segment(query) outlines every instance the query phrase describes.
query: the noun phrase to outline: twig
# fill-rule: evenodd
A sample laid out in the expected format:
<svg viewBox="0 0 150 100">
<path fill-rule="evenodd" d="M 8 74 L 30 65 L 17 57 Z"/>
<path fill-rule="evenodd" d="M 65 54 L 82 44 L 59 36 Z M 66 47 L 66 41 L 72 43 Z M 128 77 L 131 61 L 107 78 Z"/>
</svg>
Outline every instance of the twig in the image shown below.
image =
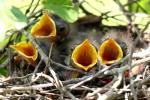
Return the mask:
<svg viewBox="0 0 150 100">
<path fill-rule="evenodd" d="M 128 6 L 134 3 L 140 1 L 138 0 L 131 0 L 133 1 L 128 1 L 128 4 L 127 2 L 124 6 L 123 4 L 124 8 L 126 6 Z"/>
<path fill-rule="evenodd" d="M 119 0 L 114 0 L 119 6 L 128 20 L 129 23 L 132 22 L 131 16 L 126 13 L 128 12 L 120 2 Z"/>
<path fill-rule="evenodd" d="M 105 73 L 106 75 L 112 73 L 117 73 L 115 74 L 119 73 L 123 73 L 125 70 L 129 70 L 130 68 L 131 67 L 131 69 L 136 66 L 147 62 L 150 62 L 150 57 L 146 57 L 148 58 L 145 58 L 138 60 L 134 62 L 133 62 L 131 66 L 127 66 L 129 65 L 122 66 L 119 68 L 114 68 L 111 70 L 107 71 L 107 73 Z"/>
<path fill-rule="evenodd" d="M 61 82 L 65 85 L 71 84 L 75 84 L 88 78 L 92 76 L 93 75 L 87 75 L 89 76 L 85 76 L 81 78 L 77 78 L 71 79 L 64 81 Z M 69 86 L 68 87 L 69 89 Z"/>
<path fill-rule="evenodd" d="M 133 53 L 133 58 L 144 58 L 148 56 L 150 56 L 150 47 L 148 48 L 138 52 Z"/>
<path fill-rule="evenodd" d="M 141 36 L 149 26 L 150 22 L 150 20 L 146 23 L 145 27 L 141 30 Z"/>
<path fill-rule="evenodd" d="M 130 52 L 131 54 L 129 58 L 129 61 L 128 64 L 131 72 L 132 67 L 131 69 L 132 63 L 132 57 L 135 47 L 133 47 L 137 44 L 139 39 L 140 39 L 141 33 L 137 28 L 136 26 L 135 28 L 135 26 L 131 24 L 132 26 L 133 27 L 134 27 L 137 34 L 137 36 L 134 41 Z M 126 11 L 126 10 L 119 0 L 114 0 L 119 6 L 128 20 L 130 24 L 132 21 L 131 16 L 130 16 L 125 13 L 129 11 Z M 135 85 L 131 83 L 133 83 L 133 81 L 131 77 L 130 79 L 130 84 L 132 84 L 131 86 L 131 90 L 133 94 L 134 100 L 137 100 L 137 95 L 133 85 Z M 130 76 L 131 76 L 131 75 L 130 74 Z"/>
<path fill-rule="evenodd" d="M 123 77 L 122 73 L 119 73 L 118 78 L 118 79 L 112 86 L 113 89 L 115 89 L 121 84 Z"/>
<path fill-rule="evenodd" d="M 63 65 L 52 60 L 51 59 L 51 64 L 55 64 L 54 65 L 62 68 L 66 70 L 75 71 L 83 74 L 87 74 L 87 72 L 84 72 L 84 71 L 73 68 L 72 68 L 68 66 Z"/>
<path fill-rule="evenodd" d="M 88 93 L 86 97 L 84 98 L 88 99 L 88 98 L 93 96 L 97 94 L 98 93 L 105 91 L 107 91 L 111 88 L 107 88 L 104 87 L 95 89 L 94 90 L 92 93 Z"/>
<path fill-rule="evenodd" d="M 103 93 L 104 93 L 112 88 L 112 84 L 114 88 L 112 89 L 118 89 L 115 87 L 119 87 L 118 86 L 120 83 L 119 81 L 119 84 L 118 83 L 119 80 L 120 82 L 120 79 L 115 76 L 113 80 L 108 84 L 103 87 L 96 90 L 94 89 L 92 93 L 89 94 L 84 98 L 87 99 L 91 97 L 92 97 L 97 94 L 98 96 L 98 93 L 102 92 Z M 114 85 L 115 83 L 116 85 Z M 117 84 L 116 84 L 116 83 L 117 83 Z"/>
<path fill-rule="evenodd" d="M 128 89 L 130 86 L 131 88 L 131 85 L 135 84 L 134 81 L 133 83 L 128 85 L 126 89 L 125 87 L 125 89 L 120 89 L 118 92 L 118 89 L 111 89 L 106 93 L 102 95 L 100 95 L 102 96 L 97 99 L 104 100 L 113 99 L 115 97 L 120 96 L 118 95 L 124 91 L 125 93 L 125 91 L 129 91 L 130 93 L 130 89 Z M 150 80 L 150 76 L 148 77 L 147 78 L 143 80 L 139 80 L 137 83 L 138 84 L 142 84 Z"/>
<path fill-rule="evenodd" d="M 37 73 L 37 79 L 39 79 L 39 77 L 43 77 L 47 79 L 53 83 L 41 84 L 36 85 L 24 86 L 25 85 L 21 86 L 14 86 L 10 88 L 0 88 L 0 93 L 8 92 L 19 91 L 34 90 L 39 90 L 41 88 L 51 87 L 54 86 L 54 79 L 47 75 L 41 73 Z M 71 100 L 76 100 L 74 96 L 73 98 L 73 95 L 70 93 L 69 92 L 69 91 L 64 88 L 63 87 L 63 91 L 68 95 L 70 96 L 68 97 L 72 96 L 70 97 L 74 99 Z M 71 81 L 63 81 L 63 84 L 71 84 L 73 81 L 73 79 L 71 83 Z M 81 80 L 78 80 L 78 82 L 85 79 L 82 78 Z"/>
<path fill-rule="evenodd" d="M 52 43 L 50 47 L 49 54 L 49 58 L 46 66 L 47 66 L 55 81 L 57 86 L 56 86 L 59 90 L 60 92 L 68 95 L 72 100 L 76 100 L 76 98 L 71 94 L 73 93 L 71 93 L 64 87 L 63 86 L 62 82 L 61 82 L 57 76 L 57 75 L 54 70 L 53 70 L 51 66 L 51 61 L 50 63 L 51 59 L 50 61 L 51 58 L 52 50 L 54 44 Z M 62 94 L 62 96 L 63 96 L 63 95 Z"/>
<path fill-rule="evenodd" d="M 28 38 L 34 45 L 37 49 L 39 54 L 40 54 L 41 58 L 45 63 L 45 65 L 48 61 L 48 58 L 43 51 L 44 50 L 41 50 L 39 46 L 35 41 L 30 34 L 31 33 L 29 33 L 24 30 L 21 31 L 28 37 Z"/>
<path fill-rule="evenodd" d="M 35 0 L 32 0 L 29 6 L 26 10 L 25 15 L 27 15 L 30 11 L 31 8 L 34 1 Z"/>
<path fill-rule="evenodd" d="M 79 100 L 75 98 L 75 96 L 64 87 L 63 89 L 64 93 L 68 95 L 71 99 L 72 100 Z"/>
<path fill-rule="evenodd" d="M 150 62 L 150 57 L 146 57 L 148 58 L 145 58 L 138 60 L 134 62 L 133 63 L 131 67 L 132 68 L 137 65 L 142 64 L 148 62 Z"/>
<path fill-rule="evenodd" d="M 39 9 L 39 10 L 29 15 L 28 18 L 29 19 L 33 17 L 35 17 L 35 15 L 43 11 L 43 9 Z"/>
<path fill-rule="evenodd" d="M 31 14 L 35 11 L 39 4 L 40 0 L 38 0 L 36 4 L 31 13 Z"/>
<path fill-rule="evenodd" d="M 0 99 L 3 100 L 8 100 L 9 98 L 5 96 L 1 95 L 0 94 Z"/>
<path fill-rule="evenodd" d="M 7 49 L 9 62 L 8 71 L 10 76 L 12 76 L 13 72 L 12 74 L 12 69 L 14 66 L 12 64 L 12 58 L 13 60 L 12 55 L 10 48 Z"/>
<path fill-rule="evenodd" d="M 99 71 L 94 75 L 91 75 L 91 77 L 89 77 L 86 79 L 70 87 L 70 89 L 76 88 L 77 87 L 89 81 L 102 74 L 104 73 L 102 72 L 106 72 L 105 71 L 110 69 L 111 67 L 112 66 L 107 66 L 109 67 L 106 67 L 103 69 Z"/>
<path fill-rule="evenodd" d="M 146 72 L 150 67 L 150 66 L 147 65 L 143 73 L 143 79 L 145 79 Z"/>
<path fill-rule="evenodd" d="M 24 86 L 15 86 L 17 87 L 13 86 L 12 88 L 0 88 L 0 93 L 3 93 L 9 91 L 9 92 L 13 91 L 22 90 L 38 90 L 38 88 L 44 88 L 54 86 L 54 84 L 52 83 L 48 83 L 46 84 L 40 84 L 36 85 Z M 80 78 L 78 78 L 70 80 L 62 81 L 62 82 L 64 85 L 71 84 L 82 81 L 86 79 L 88 79 L 86 78 L 92 76 L 90 75 L 91 76 L 87 76 Z M 38 72 L 39 77 L 41 75 L 42 76 L 49 80 L 50 79 L 46 77 L 50 77 L 50 76 L 39 73 Z M 144 80 L 141 82 L 143 83 L 149 80 L 150 78 L 150 77 L 147 77 L 144 82 Z M 18 78 L 14 78 L 14 79 L 18 79 L 19 78 L 19 79 L 23 78 L 24 77 L 18 77 Z M 29 76 L 27 75 L 26 77 L 25 75 L 24 78 L 27 77 Z M 33 74 L 28 74 L 31 75 Z"/>
<path fill-rule="evenodd" d="M 33 74 L 27 74 L 27 75 L 20 77 L 9 77 L 2 81 L 5 82 L 6 82 L 14 80 L 21 80 L 29 77 Z"/>
<path fill-rule="evenodd" d="M 48 56 L 46 55 L 45 54 L 41 48 L 39 46 L 34 39 L 30 34 L 31 33 L 25 32 L 27 31 L 22 30 L 23 32 L 34 45 L 37 49 L 40 55 L 42 60 L 43 60 L 45 64 L 48 62 Z M 85 74 L 87 73 L 80 70 L 72 68 L 68 66 L 65 66 L 52 60 L 51 58 L 50 60 L 51 64 L 53 64 L 59 67 L 63 68 L 67 70 L 74 71 L 84 74 Z"/>
<path fill-rule="evenodd" d="M 63 86 L 56 74 L 54 70 L 52 69 L 50 60 L 51 58 L 52 50 L 53 46 L 53 42 L 50 47 L 48 60 L 46 64 L 46 68 L 47 66 L 49 70 L 56 82 L 57 86 L 57 88 L 63 87 Z"/>
<path fill-rule="evenodd" d="M 111 69 L 112 67 L 113 66 L 109 66 L 107 67 L 106 67 L 99 71 L 94 75 L 91 75 L 91 77 L 89 77 L 83 81 L 80 82 L 70 87 L 70 89 L 76 88 L 77 87 L 91 80 L 100 75 L 106 71 Z M 132 63 L 131 68 L 132 68 L 137 65 L 150 61 L 150 57 L 145 58 L 140 60 L 135 61 L 137 62 Z M 130 68 L 128 65 L 126 65 L 119 68 L 116 68 L 116 71 L 119 73 L 124 71 Z"/>
<path fill-rule="evenodd" d="M 32 20 L 34 21 L 30 22 L 20 30 L 19 31 L 25 30 L 29 28 L 29 27 L 34 24 L 39 20 L 35 19 L 37 20 Z"/>
<path fill-rule="evenodd" d="M 33 74 L 31 78 L 32 81 L 35 77 L 36 72 L 37 74 L 38 69 L 40 66 L 42 62 L 42 60 L 40 60 L 38 64 L 35 68 L 33 73 L 31 74 Z"/>
<path fill-rule="evenodd" d="M 25 90 L 39 90 L 39 88 L 42 88 L 49 87 L 53 86 L 53 83 L 48 83 L 46 84 L 40 84 L 36 85 L 24 86 L 14 86 L 10 88 L 0 88 L 0 93 L 9 92 L 15 91 L 20 90 L 18 91 Z"/>
<path fill-rule="evenodd" d="M 41 73 L 37 73 L 37 77 L 35 78 L 34 78 L 33 82 L 34 82 L 40 78 L 41 77 L 43 77 L 52 83 L 57 87 L 57 84 L 56 84 L 54 79 L 51 77 L 45 74 Z"/>
</svg>

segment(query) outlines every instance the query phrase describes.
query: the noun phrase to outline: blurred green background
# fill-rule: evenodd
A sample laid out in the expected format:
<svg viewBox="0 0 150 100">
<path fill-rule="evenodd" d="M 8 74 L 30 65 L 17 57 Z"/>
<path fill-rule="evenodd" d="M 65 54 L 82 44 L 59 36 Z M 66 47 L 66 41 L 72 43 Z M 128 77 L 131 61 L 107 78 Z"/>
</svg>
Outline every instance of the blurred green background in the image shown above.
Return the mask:
<svg viewBox="0 0 150 100">
<path fill-rule="evenodd" d="M 47 9 L 53 13 L 54 13 L 58 15 L 65 20 L 71 23 L 74 22 L 79 18 L 86 15 L 84 13 L 82 10 L 79 5 L 82 3 L 82 6 L 89 12 L 96 16 L 102 16 L 102 14 L 103 14 L 107 15 L 102 17 L 108 17 L 102 21 L 104 25 L 114 26 L 121 25 L 127 25 L 128 22 L 122 11 L 121 12 L 120 8 L 116 2 L 116 1 L 120 1 L 125 7 L 127 11 L 131 13 L 135 24 L 139 24 L 139 27 L 142 28 L 144 28 L 143 27 L 149 19 L 150 7 L 150 1 L 148 0 L 78 0 L 76 3 L 76 0 L 73 1 L 75 2 L 74 4 L 72 0 L 4 0 L 0 0 L 0 38 L 1 36 L 0 41 L 2 41 L 4 40 L 6 31 L 14 28 L 19 29 L 20 29 L 27 24 L 28 20 L 28 16 L 25 16 L 25 13 L 28 8 L 29 8 L 30 4 L 32 10 L 36 5 L 38 1 L 39 1 L 38 6 L 35 10 L 34 12 L 35 12 L 42 8 Z M 33 1 L 33 2 L 32 6 L 31 3 Z"/>
</svg>

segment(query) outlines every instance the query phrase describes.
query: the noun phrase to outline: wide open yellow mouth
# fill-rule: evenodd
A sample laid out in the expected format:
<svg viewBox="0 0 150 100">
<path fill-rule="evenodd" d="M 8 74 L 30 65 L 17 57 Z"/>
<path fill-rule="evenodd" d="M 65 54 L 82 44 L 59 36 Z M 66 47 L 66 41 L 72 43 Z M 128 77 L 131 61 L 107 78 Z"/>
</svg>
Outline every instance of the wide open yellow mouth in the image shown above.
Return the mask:
<svg viewBox="0 0 150 100">
<path fill-rule="evenodd" d="M 49 39 L 54 40 L 56 37 L 56 27 L 54 22 L 50 17 L 46 11 L 42 16 L 40 20 L 38 21 L 40 22 L 38 22 L 32 27 L 31 32 L 32 36 L 36 37 L 37 38 L 51 38 Z"/>
<path fill-rule="evenodd" d="M 99 61 L 100 59 L 101 64 L 111 64 L 116 62 L 120 60 L 123 56 L 123 52 L 120 46 L 119 45 L 114 39 L 110 38 L 109 39 L 103 42 L 99 48 L 98 55 Z"/>
<path fill-rule="evenodd" d="M 88 40 L 87 38 L 83 43 L 77 46 L 74 50 L 72 54 L 72 59 L 75 66 L 76 67 L 80 68 L 81 69 L 85 69 L 83 70 L 88 71 L 88 69 L 93 68 L 91 67 L 95 67 L 94 66 L 97 62 L 97 53 L 95 48 Z"/>
<path fill-rule="evenodd" d="M 38 55 L 36 48 L 33 46 L 31 42 L 26 43 L 28 42 L 21 42 L 19 43 L 18 43 L 14 45 L 10 45 L 10 47 L 16 50 L 20 55 L 24 57 L 24 59 L 31 63 L 35 61 L 37 59 Z"/>
</svg>

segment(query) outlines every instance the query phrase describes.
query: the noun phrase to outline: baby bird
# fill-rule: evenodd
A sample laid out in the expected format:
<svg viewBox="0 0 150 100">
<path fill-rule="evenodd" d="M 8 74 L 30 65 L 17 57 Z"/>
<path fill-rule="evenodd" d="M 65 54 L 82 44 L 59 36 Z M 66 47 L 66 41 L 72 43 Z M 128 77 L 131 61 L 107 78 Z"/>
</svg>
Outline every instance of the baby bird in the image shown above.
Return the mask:
<svg viewBox="0 0 150 100">
<path fill-rule="evenodd" d="M 124 33 L 112 31 L 108 32 L 110 33 L 106 33 L 101 42 L 99 48 L 98 55 L 99 61 L 100 59 L 101 64 L 112 64 L 119 61 L 120 60 L 127 54 L 128 50 L 130 50 L 131 46 L 131 44 L 132 42 L 130 42 L 130 46 L 129 43 L 130 40 L 131 41 L 131 37 L 130 39 L 125 33 Z"/>
</svg>

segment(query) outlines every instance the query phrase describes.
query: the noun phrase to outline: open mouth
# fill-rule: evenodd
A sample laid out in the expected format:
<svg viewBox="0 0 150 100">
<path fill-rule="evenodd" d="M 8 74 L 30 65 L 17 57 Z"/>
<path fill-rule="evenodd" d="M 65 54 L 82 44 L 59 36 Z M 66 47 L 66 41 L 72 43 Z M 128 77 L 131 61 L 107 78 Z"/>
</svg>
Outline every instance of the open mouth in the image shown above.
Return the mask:
<svg viewBox="0 0 150 100">
<path fill-rule="evenodd" d="M 92 62 L 92 55 L 90 54 L 89 53 L 86 48 L 85 50 L 84 48 L 83 53 L 79 53 L 77 57 L 77 62 L 82 65 L 85 66 L 87 66 L 91 64 Z"/>
<path fill-rule="evenodd" d="M 73 62 L 74 63 L 76 67 L 83 69 L 86 71 L 94 66 L 97 62 L 97 54 L 96 50 L 94 46 L 92 46 L 88 40 L 85 40 L 82 44 L 78 45 L 74 50 L 72 54 L 72 58 Z"/>
<path fill-rule="evenodd" d="M 56 27 L 54 21 L 49 17 L 48 13 L 44 13 L 39 21 L 40 22 L 38 22 L 32 27 L 31 32 L 34 37 L 40 38 L 44 38 L 51 37 L 49 38 L 53 37 L 56 37 Z"/>
<path fill-rule="evenodd" d="M 36 48 L 35 49 L 31 42 L 25 43 L 27 42 L 20 42 L 20 43 L 13 45 L 9 46 L 12 47 L 14 49 L 28 61 L 32 61 L 30 60 L 35 61 L 37 58 L 38 54 Z"/>
<path fill-rule="evenodd" d="M 108 40 L 104 41 L 101 45 L 99 49 L 99 53 L 98 53 L 101 64 L 110 64 L 114 63 L 118 61 L 123 57 L 123 53 L 121 47 L 119 45 L 114 39 L 110 38 Z"/>
</svg>

